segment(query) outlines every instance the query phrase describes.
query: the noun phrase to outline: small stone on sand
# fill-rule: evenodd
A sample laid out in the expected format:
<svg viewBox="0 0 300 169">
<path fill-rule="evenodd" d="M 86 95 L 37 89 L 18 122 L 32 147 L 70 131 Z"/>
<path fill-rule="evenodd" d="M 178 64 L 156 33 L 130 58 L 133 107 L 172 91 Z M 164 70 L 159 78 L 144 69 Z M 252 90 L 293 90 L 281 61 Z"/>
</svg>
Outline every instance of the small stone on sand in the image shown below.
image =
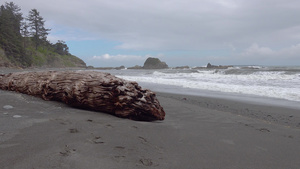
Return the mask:
<svg viewBox="0 0 300 169">
<path fill-rule="evenodd" d="M 4 106 L 3 107 L 3 108 L 9 110 L 7 109 L 12 109 L 14 107 L 10 105 L 6 105 Z"/>
<path fill-rule="evenodd" d="M 23 116 L 18 115 L 14 115 L 13 118 L 19 118 Z"/>
</svg>

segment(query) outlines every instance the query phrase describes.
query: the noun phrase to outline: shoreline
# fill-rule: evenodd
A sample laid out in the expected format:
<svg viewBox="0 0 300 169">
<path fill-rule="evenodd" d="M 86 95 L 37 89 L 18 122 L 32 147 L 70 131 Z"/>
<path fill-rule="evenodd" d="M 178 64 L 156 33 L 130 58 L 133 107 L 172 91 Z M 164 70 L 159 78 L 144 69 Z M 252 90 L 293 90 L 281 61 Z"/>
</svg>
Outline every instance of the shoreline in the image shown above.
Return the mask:
<svg viewBox="0 0 300 169">
<path fill-rule="evenodd" d="M 190 104 L 196 105 L 202 108 L 214 110 L 231 113 L 236 115 L 243 116 L 255 119 L 267 121 L 267 122 L 281 125 L 289 127 L 295 127 L 300 129 L 300 116 L 299 109 L 297 108 L 285 106 L 281 106 L 273 104 L 253 102 L 252 101 L 248 102 L 244 100 L 230 99 L 214 97 L 214 96 L 211 97 L 195 95 L 188 95 L 169 93 L 160 92 L 156 92 L 158 96 L 160 96 L 175 99 L 179 101 L 186 102 Z"/>
<path fill-rule="evenodd" d="M 246 94 L 235 93 L 227 92 L 215 91 L 198 89 L 186 88 L 175 86 L 174 86 L 159 84 L 140 82 L 138 83 L 144 88 L 146 88 L 152 90 L 156 92 L 161 93 L 180 95 L 185 95 L 199 97 L 205 97 L 214 99 L 220 99 L 234 101 L 245 103 L 250 103 L 260 105 L 266 105 L 278 107 L 283 107 L 287 108 L 300 110 L 300 106 L 299 101 L 290 100 L 278 98 L 262 96 Z"/>
</svg>

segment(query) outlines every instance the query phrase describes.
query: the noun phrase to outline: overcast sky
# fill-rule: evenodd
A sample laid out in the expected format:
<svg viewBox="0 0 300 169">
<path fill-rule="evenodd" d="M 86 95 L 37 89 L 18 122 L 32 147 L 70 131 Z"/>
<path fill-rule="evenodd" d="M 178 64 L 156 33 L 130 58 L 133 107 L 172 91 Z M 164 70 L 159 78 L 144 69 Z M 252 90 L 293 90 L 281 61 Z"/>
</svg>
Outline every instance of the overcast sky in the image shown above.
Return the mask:
<svg viewBox="0 0 300 169">
<path fill-rule="evenodd" d="M 62 39 L 67 42 L 71 53 L 83 59 L 88 65 L 99 66 L 118 66 L 123 65 L 127 66 L 142 65 L 147 57 L 157 57 L 166 62 L 170 66 L 200 66 L 205 65 L 209 62 L 215 65 L 225 65 L 229 64 L 238 65 L 300 65 L 300 0 L 294 0 L 13 0 L 16 4 L 20 6 L 24 15 L 28 15 L 29 10 L 35 8 L 39 11 L 41 16 L 46 20 L 46 27 L 52 29 L 48 38 L 52 43 Z"/>
</svg>

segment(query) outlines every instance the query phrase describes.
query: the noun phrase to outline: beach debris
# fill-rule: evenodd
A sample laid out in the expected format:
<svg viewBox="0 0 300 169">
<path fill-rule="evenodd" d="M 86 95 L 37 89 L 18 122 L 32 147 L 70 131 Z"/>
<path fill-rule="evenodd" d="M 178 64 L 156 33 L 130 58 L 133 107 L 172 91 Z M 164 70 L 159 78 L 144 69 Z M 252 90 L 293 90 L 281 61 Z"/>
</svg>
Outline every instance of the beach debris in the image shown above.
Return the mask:
<svg viewBox="0 0 300 169">
<path fill-rule="evenodd" d="M 164 120 L 165 113 L 157 98 L 155 93 L 147 89 L 143 89 L 135 82 L 128 81 L 114 76 L 110 74 L 96 71 L 41 71 L 39 72 L 21 72 L 5 74 L 6 75 L 0 74 L 0 89 L 14 91 L 43 98 L 45 100 L 49 100 L 60 101 L 75 107 L 108 113 L 112 114 L 119 117 L 143 121 Z"/>
<path fill-rule="evenodd" d="M 4 105 L 3 108 L 7 110 L 12 109 L 13 109 L 13 106 L 9 105 Z"/>
</svg>

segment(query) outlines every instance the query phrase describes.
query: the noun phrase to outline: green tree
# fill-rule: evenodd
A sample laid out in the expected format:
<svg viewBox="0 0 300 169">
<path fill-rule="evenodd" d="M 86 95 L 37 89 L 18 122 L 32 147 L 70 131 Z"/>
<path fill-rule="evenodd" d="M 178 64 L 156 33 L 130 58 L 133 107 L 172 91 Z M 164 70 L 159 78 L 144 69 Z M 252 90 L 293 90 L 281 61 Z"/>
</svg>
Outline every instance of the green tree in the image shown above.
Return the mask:
<svg viewBox="0 0 300 169">
<path fill-rule="evenodd" d="M 27 47 L 26 43 L 27 45 L 27 41 L 30 36 L 29 27 L 28 23 L 25 21 L 24 20 L 21 24 L 21 34 L 23 37 L 23 45 L 25 49 Z"/>
<path fill-rule="evenodd" d="M 58 40 L 58 41 L 55 45 L 54 43 L 55 52 L 61 55 L 70 55 L 68 46 L 67 45 L 64 41 L 60 40 Z"/>
<path fill-rule="evenodd" d="M 31 29 L 31 35 L 33 36 L 35 44 L 36 50 L 37 50 L 39 45 L 45 43 L 47 43 L 47 36 L 49 33 L 50 29 L 46 29 L 44 26 L 45 21 L 44 20 L 40 15 L 38 11 L 35 9 L 31 9 L 33 10 L 29 11 L 29 15 L 27 19 L 29 21 L 29 25 Z"/>
<path fill-rule="evenodd" d="M 30 64 L 30 59 L 29 61 L 25 54 L 25 50 L 22 44 L 22 37 L 20 32 L 20 28 L 21 22 L 23 19 L 20 7 L 13 3 L 14 2 L 7 3 L 6 1 L 5 5 L 2 5 L 0 9 L 0 44 L 2 48 L 5 52 L 8 57 L 12 62 L 19 63 L 24 64 L 22 65 Z"/>
</svg>

